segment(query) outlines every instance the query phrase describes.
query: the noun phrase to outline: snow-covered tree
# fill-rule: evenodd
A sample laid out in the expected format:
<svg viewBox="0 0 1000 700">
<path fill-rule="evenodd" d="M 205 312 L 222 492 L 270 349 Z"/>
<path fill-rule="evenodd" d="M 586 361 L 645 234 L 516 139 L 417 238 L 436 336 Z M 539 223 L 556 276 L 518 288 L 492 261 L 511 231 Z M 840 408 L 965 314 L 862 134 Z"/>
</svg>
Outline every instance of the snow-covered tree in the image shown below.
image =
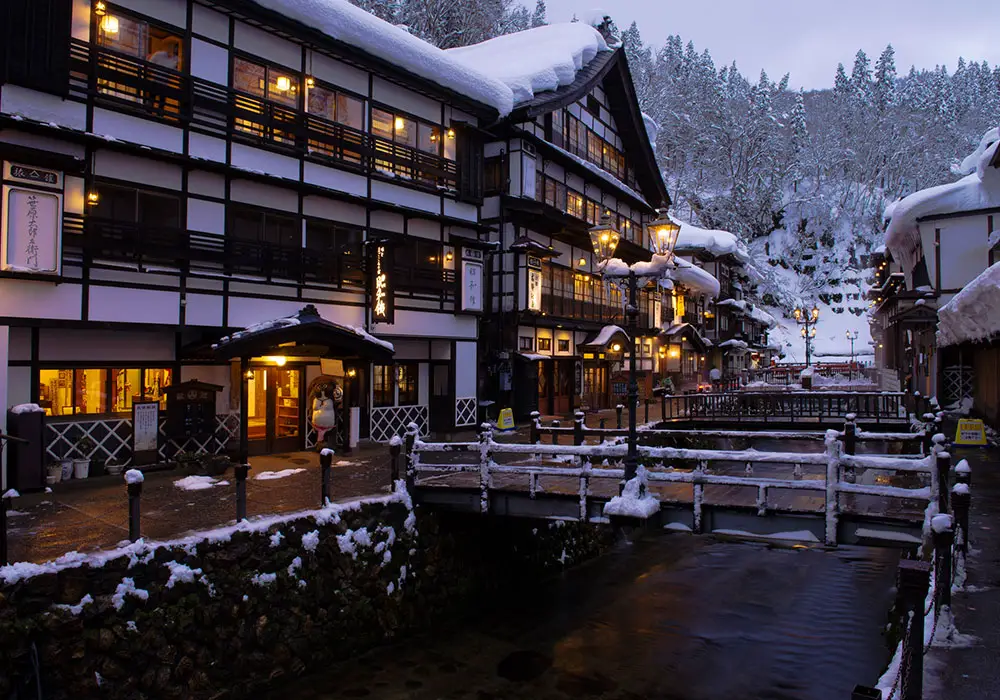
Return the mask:
<svg viewBox="0 0 1000 700">
<path fill-rule="evenodd" d="M 531 27 L 533 28 L 542 26 L 547 24 L 546 13 L 546 5 L 544 0 L 537 0 L 536 5 L 531 20 Z"/>
</svg>

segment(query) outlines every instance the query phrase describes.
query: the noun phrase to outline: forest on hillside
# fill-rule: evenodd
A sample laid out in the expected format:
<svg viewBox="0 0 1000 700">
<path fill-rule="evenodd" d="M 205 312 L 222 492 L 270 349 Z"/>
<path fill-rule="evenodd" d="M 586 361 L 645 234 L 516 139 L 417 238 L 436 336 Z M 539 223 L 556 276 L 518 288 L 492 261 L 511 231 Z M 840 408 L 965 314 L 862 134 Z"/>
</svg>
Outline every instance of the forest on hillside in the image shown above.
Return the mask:
<svg viewBox="0 0 1000 700">
<path fill-rule="evenodd" d="M 955 179 L 951 168 L 977 145 L 983 133 L 1000 121 L 1000 67 L 958 57 L 953 72 L 943 66 L 897 69 L 891 45 L 874 60 L 859 49 L 851 66 L 831 66 L 831 89 L 802 92 L 788 90 L 788 77 L 744 76 L 736 65 L 717 66 L 709 51 L 672 34 L 661 47 L 646 45 L 636 24 L 621 32 L 611 22 L 605 26 L 615 43 L 624 46 L 641 106 L 658 124 L 657 154 L 677 215 L 695 224 L 737 232 L 751 247 L 765 280 L 759 291 L 765 304 L 787 310 L 794 304 L 818 300 L 840 313 L 864 314 L 862 256 L 880 243 L 885 204 L 916 190 Z M 442 48 L 466 45 L 546 23 L 545 0 L 537 0 L 533 11 L 512 0 L 353 0 L 356 4 Z"/>
</svg>

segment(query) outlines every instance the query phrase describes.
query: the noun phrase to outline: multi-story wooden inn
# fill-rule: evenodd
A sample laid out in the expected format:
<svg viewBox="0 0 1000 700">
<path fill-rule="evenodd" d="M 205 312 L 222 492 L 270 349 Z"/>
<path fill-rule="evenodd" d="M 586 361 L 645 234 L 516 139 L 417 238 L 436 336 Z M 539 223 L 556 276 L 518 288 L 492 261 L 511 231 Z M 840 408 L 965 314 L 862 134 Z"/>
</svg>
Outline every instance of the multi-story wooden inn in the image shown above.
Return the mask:
<svg viewBox="0 0 1000 700">
<path fill-rule="evenodd" d="M 496 237 L 503 251 L 493 265 L 493 306 L 485 362 L 492 388 L 503 405 L 513 406 L 516 416 L 537 410 L 544 414 L 566 414 L 575 408 L 608 408 L 624 400 L 629 337 L 626 331 L 622 288 L 602 278 L 588 231 L 606 214 L 621 237 L 614 255 L 629 263 L 650 259 L 651 251 L 645 226 L 669 200 L 635 94 L 623 48 L 610 49 L 600 33 L 583 24 L 546 26 L 453 51 L 462 60 L 507 81 L 515 92 L 514 111 L 490 130 L 492 137 L 486 147 L 484 220 L 498 229 Z M 660 341 L 662 326 L 673 318 L 673 309 L 664 307 L 662 289 L 653 285 L 639 290 L 636 344 L 641 392 L 650 396 L 655 374 L 666 361 L 667 340 Z M 568 55 L 545 74 L 523 69 L 520 61 L 501 61 L 502 56 L 522 56 L 540 47 L 565 47 Z"/>
<path fill-rule="evenodd" d="M 476 128 L 498 118 L 504 92 L 426 43 L 345 3 L 330 3 L 312 17 L 309 3 L 232 0 L 6 0 L 0 16 L 0 157 L 3 169 L 3 247 L 0 268 L 0 404 L 38 403 L 48 415 L 51 457 L 67 454 L 82 429 L 99 443 L 98 454 L 128 457 L 133 403 L 161 401 L 166 387 L 196 379 L 215 386 L 219 425 L 233 428 L 243 383 L 252 452 L 300 449 L 312 443 L 313 388 L 322 377 L 325 397 L 358 408 L 360 436 L 382 441 L 412 420 L 431 430 L 474 425 L 477 411 L 477 357 L 486 247 L 481 217 L 483 145 Z M 265 330 L 257 343 L 234 343 Z"/>
</svg>

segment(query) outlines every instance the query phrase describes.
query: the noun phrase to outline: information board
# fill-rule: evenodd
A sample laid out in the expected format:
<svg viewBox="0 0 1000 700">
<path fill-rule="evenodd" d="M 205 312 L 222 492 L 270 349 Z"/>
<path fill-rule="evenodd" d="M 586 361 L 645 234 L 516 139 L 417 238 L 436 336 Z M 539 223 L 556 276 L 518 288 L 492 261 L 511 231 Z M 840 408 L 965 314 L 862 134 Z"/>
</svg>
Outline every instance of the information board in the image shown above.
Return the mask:
<svg viewBox="0 0 1000 700">
<path fill-rule="evenodd" d="M 140 465 L 153 464 L 159 460 L 158 449 L 159 403 L 155 402 L 134 402 L 132 408 L 133 438 L 132 443 L 133 465 Z"/>
<path fill-rule="evenodd" d="M 976 419 L 961 419 L 958 423 L 955 440 L 955 444 L 964 445 L 976 445 L 983 446 L 987 444 L 984 424 L 982 420 Z"/>
</svg>

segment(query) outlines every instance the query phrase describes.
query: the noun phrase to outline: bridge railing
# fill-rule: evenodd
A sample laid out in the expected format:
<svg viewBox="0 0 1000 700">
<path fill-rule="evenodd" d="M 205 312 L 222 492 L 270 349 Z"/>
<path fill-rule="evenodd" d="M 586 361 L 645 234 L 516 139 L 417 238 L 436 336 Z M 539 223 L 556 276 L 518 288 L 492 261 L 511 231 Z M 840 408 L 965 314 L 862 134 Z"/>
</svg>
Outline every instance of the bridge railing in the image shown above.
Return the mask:
<svg viewBox="0 0 1000 700">
<path fill-rule="evenodd" d="M 828 431 L 816 430 L 789 430 L 779 431 L 731 429 L 727 430 L 684 429 L 666 428 L 646 424 L 637 431 L 639 444 L 655 444 L 670 438 L 753 439 L 796 440 L 815 442 L 824 442 Z M 545 426 L 538 411 L 532 413 L 529 428 L 529 443 L 536 444 L 548 438 L 554 445 L 564 441 L 578 446 L 595 440 L 619 439 L 628 436 L 628 429 L 622 426 L 622 411 L 618 410 L 616 427 L 606 428 L 604 419 L 600 419 L 599 427 L 587 426 L 587 415 L 580 410 L 575 413 L 572 427 L 565 427 L 557 420 Z M 849 413 L 844 419 L 844 429 L 838 432 L 838 437 L 844 439 L 846 452 L 853 455 L 858 444 L 867 442 L 892 443 L 897 445 L 903 450 L 911 449 L 929 455 L 931 445 L 930 437 L 936 431 L 933 422 L 924 423 L 922 428 L 912 432 L 874 432 L 857 429 L 857 415 Z"/>
<path fill-rule="evenodd" d="M 836 420 L 851 412 L 860 419 L 878 424 L 884 422 L 896 422 L 907 417 L 905 394 L 901 392 L 828 391 L 800 391 L 778 392 L 747 391 L 738 393 L 720 393 L 661 396 L 661 416 L 664 421 L 684 419 L 709 421 L 764 422 L 772 421 L 789 422 L 814 422 L 825 419 Z"/>
<path fill-rule="evenodd" d="M 731 486 L 755 488 L 757 514 L 762 517 L 770 512 L 817 512 L 820 508 L 779 507 L 768 499 L 771 490 L 810 491 L 822 495 L 822 511 L 826 517 L 825 542 L 836 545 L 839 516 L 843 509 L 841 495 L 862 495 L 930 503 L 939 500 L 942 477 L 942 456 L 937 451 L 924 457 L 847 455 L 840 434 L 829 430 L 824 453 L 763 452 L 755 450 L 720 450 L 638 446 L 638 453 L 650 484 L 690 484 L 694 531 L 700 533 L 706 486 Z M 591 521 L 591 500 L 608 500 L 608 489 L 593 490 L 602 481 L 616 483 L 624 477 L 624 470 L 615 465 L 625 458 L 628 447 L 624 444 L 558 445 L 496 443 L 491 429 L 484 429 L 478 442 L 456 443 L 430 443 L 420 440 L 412 427 L 405 438 L 406 478 L 409 488 L 443 488 L 478 489 L 481 513 L 490 512 L 490 491 L 526 491 L 532 500 L 542 491 L 541 478 L 562 478 L 551 493 L 575 494 L 579 502 L 578 519 Z M 858 483 L 858 472 L 872 470 L 917 475 L 922 485 L 915 488 Z M 753 470 L 761 465 L 784 467 L 782 476 L 757 476 Z M 663 502 L 685 506 L 689 501 L 675 500 Z M 945 458 L 943 475 L 946 482 L 948 465 Z M 477 475 L 475 479 L 461 478 L 463 474 Z M 732 474 L 733 469 L 744 471 L 742 476 Z"/>
</svg>

